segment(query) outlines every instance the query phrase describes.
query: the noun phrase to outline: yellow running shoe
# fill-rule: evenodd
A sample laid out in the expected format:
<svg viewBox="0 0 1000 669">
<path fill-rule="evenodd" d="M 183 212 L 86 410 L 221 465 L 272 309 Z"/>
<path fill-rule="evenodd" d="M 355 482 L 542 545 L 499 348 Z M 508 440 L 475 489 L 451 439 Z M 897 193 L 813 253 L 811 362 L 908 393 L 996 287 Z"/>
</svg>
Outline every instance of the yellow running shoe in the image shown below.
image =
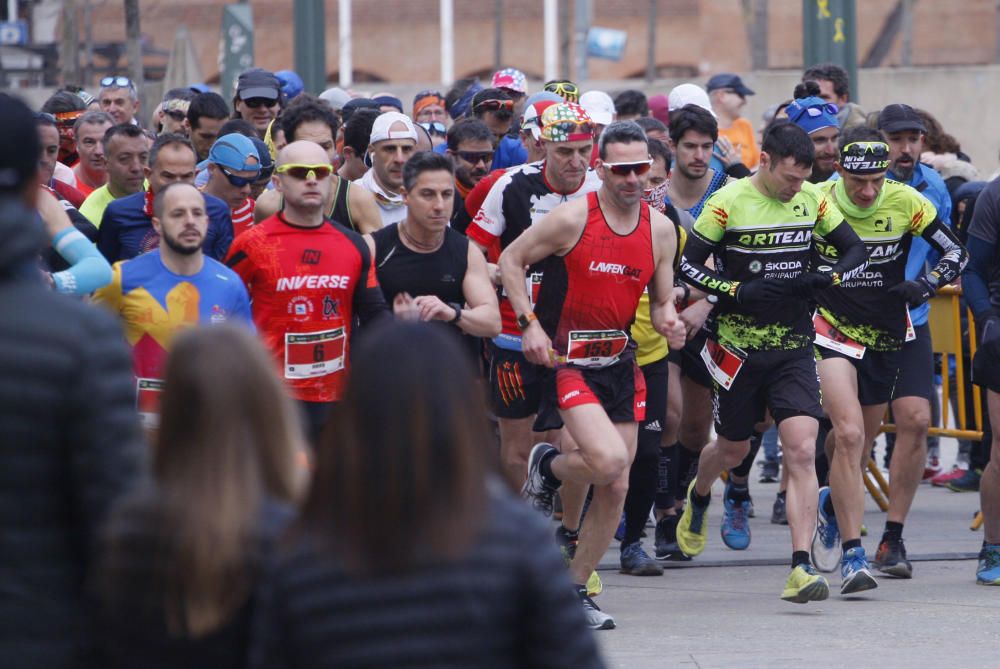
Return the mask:
<svg viewBox="0 0 1000 669">
<path fill-rule="evenodd" d="M 811 601 L 821 601 L 827 599 L 829 592 L 828 583 L 824 577 L 818 573 L 811 564 L 801 564 L 793 568 L 787 580 L 781 596 L 783 600 L 801 604 Z"/>
<path fill-rule="evenodd" d="M 685 507 L 677 526 L 677 542 L 682 552 L 691 557 L 699 555 L 704 549 L 707 538 L 707 508 L 697 509 L 691 498 L 694 490 L 695 480 L 689 485 Z"/>
<path fill-rule="evenodd" d="M 603 590 L 603 584 L 597 572 L 593 571 L 586 584 L 588 596 L 593 597 L 599 595 Z"/>
</svg>

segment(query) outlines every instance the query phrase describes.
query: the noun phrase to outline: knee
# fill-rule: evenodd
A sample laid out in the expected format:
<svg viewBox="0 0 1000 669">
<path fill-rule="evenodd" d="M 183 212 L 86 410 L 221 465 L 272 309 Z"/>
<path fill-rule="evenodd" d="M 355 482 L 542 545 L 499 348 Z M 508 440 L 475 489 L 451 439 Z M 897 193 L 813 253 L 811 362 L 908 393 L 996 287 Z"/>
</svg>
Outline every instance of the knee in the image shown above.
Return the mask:
<svg viewBox="0 0 1000 669">
<path fill-rule="evenodd" d="M 836 446 L 835 457 L 843 457 L 854 456 L 863 446 L 865 435 L 863 427 L 852 422 L 835 425 L 833 433 Z"/>
<path fill-rule="evenodd" d="M 919 403 L 912 406 L 906 406 L 898 410 L 895 406 L 893 409 L 893 415 L 897 425 L 897 429 L 901 432 L 918 435 L 925 435 L 928 429 L 931 417 L 929 406 L 925 403 Z"/>
<path fill-rule="evenodd" d="M 726 469 L 731 469 L 741 464 L 746 457 L 749 451 L 749 445 L 719 444 L 719 449 L 723 457 L 724 464 Z"/>
<path fill-rule="evenodd" d="M 616 505 L 624 503 L 629 489 L 629 483 L 628 476 L 619 476 L 619 477 L 595 489 L 595 495 L 599 495 L 609 502 Z"/>
<path fill-rule="evenodd" d="M 520 468 L 527 469 L 528 453 L 521 448 L 517 448 L 509 444 L 502 444 L 501 449 L 501 460 L 503 465 L 509 469 L 516 468 Z"/>
<path fill-rule="evenodd" d="M 594 480 L 592 484 L 606 486 L 613 483 L 619 479 L 624 478 L 627 491 L 627 475 L 623 476 L 630 464 L 627 451 L 623 445 L 619 448 L 607 448 L 597 453 L 591 454 L 588 458 Z"/>
<path fill-rule="evenodd" d="M 811 469 L 815 467 L 815 442 L 809 443 L 791 443 L 782 445 L 782 455 L 783 463 L 789 471 L 796 470 Z"/>
</svg>

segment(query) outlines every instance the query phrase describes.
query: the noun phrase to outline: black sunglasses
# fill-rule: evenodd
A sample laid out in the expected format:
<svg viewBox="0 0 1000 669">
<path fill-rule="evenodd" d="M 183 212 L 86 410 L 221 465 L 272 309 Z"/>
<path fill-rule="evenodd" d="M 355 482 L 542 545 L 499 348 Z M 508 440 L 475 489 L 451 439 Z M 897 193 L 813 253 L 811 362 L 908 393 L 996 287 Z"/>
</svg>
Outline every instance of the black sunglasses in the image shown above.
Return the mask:
<svg viewBox="0 0 1000 669">
<path fill-rule="evenodd" d="M 249 185 L 252 185 L 260 179 L 260 173 L 257 174 L 252 177 L 242 177 L 234 174 L 219 164 L 219 169 L 227 179 L 232 186 L 239 188 Z"/>
<path fill-rule="evenodd" d="M 250 108 L 270 107 L 278 105 L 278 101 L 279 100 L 259 97 L 247 99 L 241 101 Z"/>
<path fill-rule="evenodd" d="M 491 164 L 494 157 L 494 151 L 482 151 L 478 152 L 472 151 L 455 151 L 456 155 L 460 157 L 464 161 L 474 165 L 478 164 L 481 161 L 488 165 Z"/>
</svg>

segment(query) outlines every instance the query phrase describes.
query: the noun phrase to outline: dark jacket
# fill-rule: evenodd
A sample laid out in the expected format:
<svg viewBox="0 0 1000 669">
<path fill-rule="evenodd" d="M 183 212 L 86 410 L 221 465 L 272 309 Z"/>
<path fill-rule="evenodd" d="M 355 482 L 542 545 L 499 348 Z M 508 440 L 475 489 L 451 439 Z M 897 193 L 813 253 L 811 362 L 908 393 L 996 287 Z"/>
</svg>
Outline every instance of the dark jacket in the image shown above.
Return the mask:
<svg viewBox="0 0 1000 669">
<path fill-rule="evenodd" d="M 143 452 L 135 410 L 130 354 L 119 324 L 106 313 L 49 290 L 41 284 L 35 264 L 44 239 L 33 213 L 9 199 L 0 202 L 0 463 L 0 664 L 4 669 L 77 666 L 72 660 L 84 647 L 83 585 L 97 531 L 112 504 L 139 476 Z"/>
<path fill-rule="evenodd" d="M 265 574 L 254 630 L 252 667 L 272 669 L 299 668 L 429 668 L 439 669 L 508 668 L 559 668 L 596 669 L 604 666 L 550 529 L 535 512 L 506 492 L 493 492 L 485 528 L 467 557 L 455 563 L 416 569 L 402 575 L 358 578 L 339 569 L 335 558 L 317 547 L 315 539 L 305 535 L 279 553 Z"/>
<path fill-rule="evenodd" d="M 171 547 L 171 538 L 162 531 L 166 525 L 159 510 L 163 507 L 152 489 L 128 498 L 112 513 L 93 583 L 98 604 L 94 622 L 94 635 L 101 669 L 175 669 L 244 669 L 247 664 L 251 619 L 254 603 L 252 597 L 221 627 L 199 638 L 171 634 L 167 626 L 163 591 L 157 582 L 156 559 Z M 253 579 L 275 538 L 292 518 L 291 508 L 269 501 L 262 507 L 256 542 L 248 548 L 247 566 Z"/>
</svg>

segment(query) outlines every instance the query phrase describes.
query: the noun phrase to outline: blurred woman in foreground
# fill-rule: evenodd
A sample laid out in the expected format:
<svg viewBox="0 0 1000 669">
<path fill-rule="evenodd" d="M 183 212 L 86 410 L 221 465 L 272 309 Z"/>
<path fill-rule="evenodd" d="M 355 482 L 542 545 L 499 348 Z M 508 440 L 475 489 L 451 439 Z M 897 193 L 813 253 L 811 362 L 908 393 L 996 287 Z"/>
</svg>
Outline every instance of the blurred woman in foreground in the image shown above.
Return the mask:
<svg viewBox="0 0 1000 669">
<path fill-rule="evenodd" d="M 448 335 L 426 324 L 394 324 L 372 332 L 355 351 L 346 398 L 337 408 L 320 443 L 313 486 L 287 547 L 283 541 L 265 575 L 254 641 L 253 667 L 519 667 L 602 667 L 602 663 L 550 531 L 542 520 L 511 493 L 495 473 L 496 455 L 487 431 L 486 411 L 468 358 Z"/>
<path fill-rule="evenodd" d="M 296 457 L 302 443 L 298 418 L 273 370 L 271 360 L 251 333 L 227 325 L 194 329 L 176 338 L 167 364 L 159 430 L 155 440 L 151 482 L 120 505 L 111 516 L 94 584 L 99 606 L 94 626 L 103 667 L 246 667 L 253 588 L 263 556 L 276 534 L 290 521 L 292 503 L 301 474 Z"/>
</svg>

